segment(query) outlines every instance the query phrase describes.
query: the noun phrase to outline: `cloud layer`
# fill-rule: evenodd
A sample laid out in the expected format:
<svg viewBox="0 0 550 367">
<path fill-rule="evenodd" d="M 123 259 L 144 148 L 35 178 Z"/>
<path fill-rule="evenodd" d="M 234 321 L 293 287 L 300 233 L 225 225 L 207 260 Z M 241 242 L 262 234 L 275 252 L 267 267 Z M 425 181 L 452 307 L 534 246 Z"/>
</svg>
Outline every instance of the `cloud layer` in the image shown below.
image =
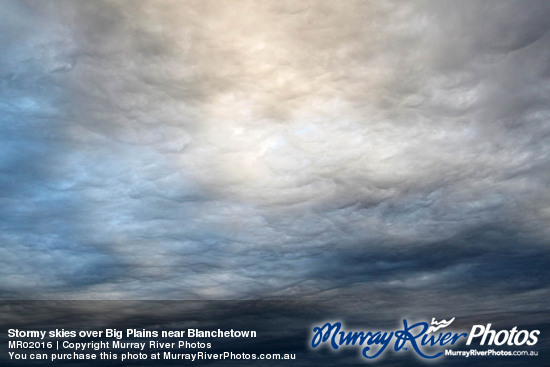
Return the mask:
<svg viewBox="0 0 550 367">
<path fill-rule="evenodd" d="M 0 217 L 1 298 L 192 299 L 228 299 L 282 297 L 315 297 L 373 290 L 406 293 L 415 290 L 522 295 L 536 303 L 534 294 L 548 294 L 549 273 L 550 167 L 550 90 L 549 3 L 420 1 L 406 4 L 386 2 L 199 1 L 7 2 L 0 4 L 0 117 L 1 125 Z"/>
</svg>

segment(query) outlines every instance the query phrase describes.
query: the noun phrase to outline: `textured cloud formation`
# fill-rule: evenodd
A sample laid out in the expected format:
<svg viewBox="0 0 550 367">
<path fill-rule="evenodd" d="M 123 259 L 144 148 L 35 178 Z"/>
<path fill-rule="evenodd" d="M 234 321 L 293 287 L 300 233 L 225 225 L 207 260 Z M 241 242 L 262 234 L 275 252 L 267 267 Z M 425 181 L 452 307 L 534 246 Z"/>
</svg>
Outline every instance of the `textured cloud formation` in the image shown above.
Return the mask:
<svg viewBox="0 0 550 367">
<path fill-rule="evenodd" d="M 549 291 L 550 154 L 548 140 L 550 132 L 550 5 L 546 2 L 392 2 L 194 1 L 27 2 L 7 1 L 0 3 L 0 117 L 1 289 L 3 298 L 217 299 L 324 296 L 335 293 L 402 292 L 421 290 L 501 294 L 535 300 Z"/>
</svg>

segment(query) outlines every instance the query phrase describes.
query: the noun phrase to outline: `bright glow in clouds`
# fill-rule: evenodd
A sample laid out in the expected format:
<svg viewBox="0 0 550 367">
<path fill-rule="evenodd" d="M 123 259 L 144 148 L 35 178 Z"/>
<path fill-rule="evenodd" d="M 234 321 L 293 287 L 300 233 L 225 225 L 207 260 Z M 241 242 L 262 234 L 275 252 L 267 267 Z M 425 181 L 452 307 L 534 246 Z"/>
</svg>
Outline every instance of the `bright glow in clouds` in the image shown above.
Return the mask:
<svg viewBox="0 0 550 367">
<path fill-rule="evenodd" d="M 2 169 L 0 179 L 2 211 L 0 260 L 3 298 L 104 298 L 221 299 L 279 297 L 308 297 L 386 291 L 404 295 L 414 290 L 446 292 L 449 287 L 474 294 L 510 294 L 528 300 L 547 294 L 550 197 L 548 193 L 550 153 L 549 148 L 549 3 L 415 1 L 410 3 L 363 1 L 131 1 L 77 2 L 57 0 L 40 2 L 4 2 L 0 7 L 0 104 Z"/>
</svg>

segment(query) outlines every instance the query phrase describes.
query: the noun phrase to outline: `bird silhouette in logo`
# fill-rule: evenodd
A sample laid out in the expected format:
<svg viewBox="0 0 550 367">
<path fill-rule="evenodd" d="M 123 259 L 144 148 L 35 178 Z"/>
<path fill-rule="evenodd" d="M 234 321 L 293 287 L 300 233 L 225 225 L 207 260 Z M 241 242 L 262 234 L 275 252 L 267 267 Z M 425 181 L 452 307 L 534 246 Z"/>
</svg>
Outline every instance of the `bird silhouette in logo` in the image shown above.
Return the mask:
<svg viewBox="0 0 550 367">
<path fill-rule="evenodd" d="M 431 326 L 428 328 L 427 333 L 430 333 L 435 332 L 440 329 L 448 327 L 455 319 L 455 317 L 452 318 L 452 319 L 448 321 L 446 320 L 442 320 L 439 322 L 436 321 L 435 318 L 432 318 Z"/>
</svg>

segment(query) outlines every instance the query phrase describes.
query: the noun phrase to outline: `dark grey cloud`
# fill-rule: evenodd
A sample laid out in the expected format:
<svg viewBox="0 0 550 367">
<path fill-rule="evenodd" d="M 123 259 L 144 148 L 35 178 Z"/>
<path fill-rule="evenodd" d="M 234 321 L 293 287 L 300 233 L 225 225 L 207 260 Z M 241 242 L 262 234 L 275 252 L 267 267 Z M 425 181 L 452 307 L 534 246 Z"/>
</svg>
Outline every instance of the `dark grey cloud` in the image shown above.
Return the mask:
<svg viewBox="0 0 550 367">
<path fill-rule="evenodd" d="M 393 301 L 392 294 L 427 297 L 436 292 L 447 297 L 489 297 L 484 306 L 495 311 L 499 297 L 507 297 L 510 308 L 541 309 L 536 300 L 547 297 L 550 213 L 548 140 L 550 57 L 548 16 L 550 7 L 547 2 L 414 2 L 406 4 L 386 2 L 295 2 L 113 1 L 82 3 L 69 1 L 5 2 L 0 5 L 0 119 L 1 286 L 2 298 L 189 299 L 225 299 L 375 294 Z"/>
</svg>

